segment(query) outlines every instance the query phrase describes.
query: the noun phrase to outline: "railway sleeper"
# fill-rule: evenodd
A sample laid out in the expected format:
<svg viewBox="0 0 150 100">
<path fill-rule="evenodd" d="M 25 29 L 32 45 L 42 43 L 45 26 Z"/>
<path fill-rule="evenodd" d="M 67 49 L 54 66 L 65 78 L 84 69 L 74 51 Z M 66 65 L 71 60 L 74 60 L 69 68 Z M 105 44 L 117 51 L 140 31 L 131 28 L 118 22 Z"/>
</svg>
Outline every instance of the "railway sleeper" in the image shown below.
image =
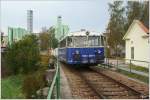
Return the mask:
<svg viewBox="0 0 150 100">
<path fill-rule="evenodd" d="M 113 92 L 115 91 L 108 92 L 104 92 L 100 91 L 104 94 L 102 95 L 109 96 L 121 96 L 119 97 L 124 96 L 132 96 L 132 94 L 130 94 L 127 92 L 121 91 L 123 92 Z"/>
<path fill-rule="evenodd" d="M 86 79 L 87 81 L 94 85 L 100 85 L 104 87 L 110 85 L 110 86 L 119 87 L 119 85 L 118 85 L 113 82 L 105 81 L 99 80 L 93 81 L 95 80 L 91 80 L 87 78 Z"/>
<path fill-rule="evenodd" d="M 106 88 L 118 88 L 120 87 L 114 84 L 98 84 L 99 87 Z"/>
<path fill-rule="evenodd" d="M 109 99 L 121 99 L 119 98 L 124 99 L 138 99 L 138 97 L 136 96 L 109 96 Z"/>
<path fill-rule="evenodd" d="M 100 84 L 92 82 L 89 82 L 89 85 L 90 83 L 93 87 L 97 87 L 99 89 L 103 89 L 101 90 L 108 89 L 106 90 L 111 89 L 117 89 L 126 90 L 124 88 L 120 87 L 119 87 L 116 85 L 112 85 L 104 84 Z"/>
<path fill-rule="evenodd" d="M 101 82 L 103 81 L 97 83 L 100 85 L 108 85 L 112 86 L 119 87 L 118 85 L 112 82 Z"/>
<path fill-rule="evenodd" d="M 116 85 L 112 82 L 105 81 L 99 80 L 98 80 L 94 81 L 96 80 L 86 79 L 88 81 L 92 81 L 92 83 L 99 84 L 103 84 L 101 85 L 105 84 L 110 85 Z"/>
<path fill-rule="evenodd" d="M 122 88 L 123 89 L 115 88 L 103 88 L 102 90 L 105 92 L 109 92 L 113 91 L 116 92 L 121 91 L 128 92 L 126 90 Z"/>
</svg>

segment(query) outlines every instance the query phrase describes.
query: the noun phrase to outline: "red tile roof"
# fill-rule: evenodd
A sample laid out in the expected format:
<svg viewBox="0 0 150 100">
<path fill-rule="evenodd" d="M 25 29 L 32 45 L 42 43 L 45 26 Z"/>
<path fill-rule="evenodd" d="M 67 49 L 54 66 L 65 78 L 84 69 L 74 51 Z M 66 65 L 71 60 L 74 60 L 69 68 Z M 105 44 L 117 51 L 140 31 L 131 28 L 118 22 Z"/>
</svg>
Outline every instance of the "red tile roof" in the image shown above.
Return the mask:
<svg viewBox="0 0 150 100">
<path fill-rule="evenodd" d="M 138 21 L 139 26 L 148 34 L 149 33 L 149 29 L 140 21 Z"/>
</svg>

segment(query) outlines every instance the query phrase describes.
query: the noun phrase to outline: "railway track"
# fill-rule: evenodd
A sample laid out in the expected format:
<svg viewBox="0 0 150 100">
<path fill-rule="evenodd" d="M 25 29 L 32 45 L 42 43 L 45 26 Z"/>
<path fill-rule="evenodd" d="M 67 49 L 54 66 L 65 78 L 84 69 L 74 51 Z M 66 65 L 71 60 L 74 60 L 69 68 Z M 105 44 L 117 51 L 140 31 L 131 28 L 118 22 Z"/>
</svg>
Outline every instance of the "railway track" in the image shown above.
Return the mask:
<svg viewBox="0 0 150 100">
<path fill-rule="evenodd" d="M 126 88 L 133 91 L 134 92 L 140 96 L 140 98 L 147 99 L 149 98 L 149 86 L 146 84 L 141 83 L 141 82 L 130 79 L 126 76 L 120 74 L 116 72 L 106 69 L 95 67 L 91 66 L 93 67 L 90 67 L 91 69 L 99 73 L 100 74 L 101 74 L 106 77 L 107 77 L 111 80 L 112 80 Z"/>
<path fill-rule="evenodd" d="M 86 98 L 91 98 L 98 99 L 96 98 L 105 99 L 142 99 L 141 94 L 137 91 L 136 91 L 129 87 L 124 84 L 121 83 L 107 76 L 106 76 L 99 72 L 95 71 L 90 68 L 73 68 L 66 65 L 67 66 L 63 66 L 63 69 L 68 79 L 73 92 L 72 93 L 73 95 L 80 96 L 80 97 L 85 99 Z"/>
<path fill-rule="evenodd" d="M 99 93 L 103 99 L 139 99 L 140 97 L 139 93 L 136 92 L 122 85 L 114 80 L 110 79 L 110 78 L 105 76 L 90 69 L 86 70 L 82 70 L 81 72 L 81 75 L 91 87 L 97 91 L 97 93 Z"/>
<path fill-rule="evenodd" d="M 97 99 L 101 98 L 97 93 L 96 91 L 92 90 L 92 89 L 82 78 L 79 74 L 79 72 L 77 70 L 70 68 L 66 65 L 62 64 L 61 66 L 67 78 L 71 89 L 72 95 L 74 99 Z"/>
</svg>

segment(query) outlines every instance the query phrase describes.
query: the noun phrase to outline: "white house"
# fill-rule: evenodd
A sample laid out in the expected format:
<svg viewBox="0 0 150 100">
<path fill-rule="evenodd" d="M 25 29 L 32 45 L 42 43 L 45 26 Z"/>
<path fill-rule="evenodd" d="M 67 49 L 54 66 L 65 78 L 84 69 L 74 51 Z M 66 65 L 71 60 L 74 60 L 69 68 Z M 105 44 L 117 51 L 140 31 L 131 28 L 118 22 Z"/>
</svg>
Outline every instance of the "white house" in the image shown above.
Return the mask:
<svg viewBox="0 0 150 100">
<path fill-rule="evenodd" d="M 149 33 L 149 27 L 147 23 L 147 25 L 138 20 L 134 20 L 127 31 L 124 37 L 123 36 L 123 40 L 125 40 L 125 55 L 126 59 L 131 59 L 136 60 L 145 61 L 149 62 L 150 60 L 150 48 Z M 149 65 L 149 63 L 134 61 L 132 61 L 133 64 L 145 67 L 148 67 Z"/>
</svg>

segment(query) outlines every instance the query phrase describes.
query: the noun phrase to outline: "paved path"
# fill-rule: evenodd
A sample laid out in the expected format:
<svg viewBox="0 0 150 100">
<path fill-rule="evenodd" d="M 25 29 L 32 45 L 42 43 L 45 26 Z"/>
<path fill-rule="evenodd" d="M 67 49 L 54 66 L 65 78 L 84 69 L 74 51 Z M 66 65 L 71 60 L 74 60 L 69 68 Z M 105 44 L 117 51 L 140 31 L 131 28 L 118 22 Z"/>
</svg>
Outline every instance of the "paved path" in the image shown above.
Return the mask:
<svg viewBox="0 0 150 100">
<path fill-rule="evenodd" d="M 129 69 L 127 64 L 124 64 L 124 62 L 120 60 L 118 60 L 118 64 L 119 64 L 118 69 L 120 69 L 130 72 L 130 69 Z M 135 70 L 133 69 L 131 69 L 131 72 L 137 74 L 144 76 L 149 77 L 149 73 L 144 72 Z M 109 60 L 109 64 L 113 66 L 116 67 L 117 61 L 117 60 Z M 112 64 L 110 64 L 110 63 L 111 63 Z"/>
<path fill-rule="evenodd" d="M 61 92 L 60 97 L 62 99 L 72 99 L 72 96 L 71 92 L 68 81 L 61 67 L 60 68 L 60 94 Z"/>
</svg>

